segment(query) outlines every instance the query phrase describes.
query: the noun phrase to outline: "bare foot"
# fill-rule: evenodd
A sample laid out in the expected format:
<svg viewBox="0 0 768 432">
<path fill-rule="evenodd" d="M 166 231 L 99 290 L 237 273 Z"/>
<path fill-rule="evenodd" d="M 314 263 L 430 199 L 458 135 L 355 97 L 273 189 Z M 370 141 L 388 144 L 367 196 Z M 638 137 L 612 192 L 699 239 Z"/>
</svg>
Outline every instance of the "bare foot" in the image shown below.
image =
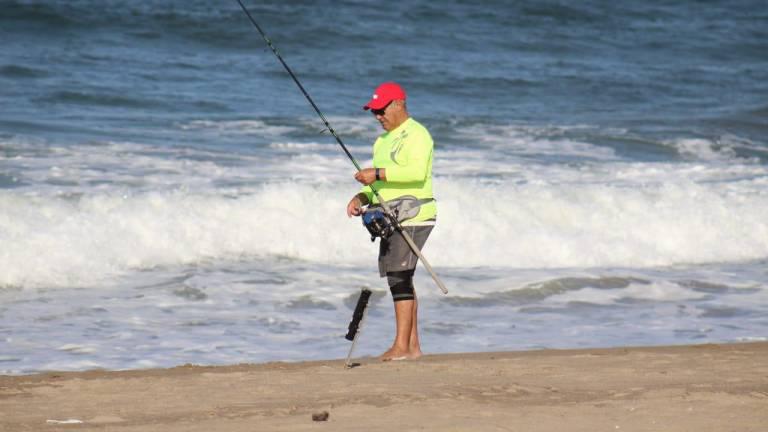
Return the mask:
<svg viewBox="0 0 768 432">
<path fill-rule="evenodd" d="M 379 357 L 382 361 L 405 360 L 414 360 L 420 358 L 423 354 L 420 349 L 416 349 L 407 351 L 393 347 L 384 353 Z"/>
<path fill-rule="evenodd" d="M 410 358 L 410 352 L 394 347 L 392 347 L 380 356 L 381 361 L 405 360 Z"/>
</svg>

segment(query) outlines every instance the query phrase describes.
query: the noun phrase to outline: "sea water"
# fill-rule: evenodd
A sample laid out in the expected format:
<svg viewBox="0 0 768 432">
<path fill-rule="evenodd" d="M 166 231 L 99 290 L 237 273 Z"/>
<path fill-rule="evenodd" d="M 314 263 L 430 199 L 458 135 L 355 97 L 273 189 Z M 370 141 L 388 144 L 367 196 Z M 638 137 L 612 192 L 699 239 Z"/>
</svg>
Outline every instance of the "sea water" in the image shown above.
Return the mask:
<svg viewBox="0 0 768 432">
<path fill-rule="evenodd" d="M 768 13 L 761 1 L 669 2 L 429 2 L 421 0 L 400 4 L 360 1 L 328 2 L 245 2 L 356 158 L 367 167 L 379 125 L 362 107 L 378 83 L 392 79 L 406 86 L 410 113 L 430 130 L 435 141 L 434 186 L 439 209 L 438 224 L 423 251 L 451 292 L 444 297 L 421 267 L 416 274 L 422 344 L 426 353 L 754 341 L 768 339 Z M 234 1 L 4 1 L 0 6 L 0 374 L 22 374 L 50 370 L 123 369 L 345 357 L 349 344 L 343 337 L 361 287 L 375 291 L 356 354 L 377 355 L 388 348 L 394 333 L 391 299 L 375 265 L 377 249 L 358 220 L 345 217 L 345 204 L 357 191 L 354 168 Z"/>
</svg>

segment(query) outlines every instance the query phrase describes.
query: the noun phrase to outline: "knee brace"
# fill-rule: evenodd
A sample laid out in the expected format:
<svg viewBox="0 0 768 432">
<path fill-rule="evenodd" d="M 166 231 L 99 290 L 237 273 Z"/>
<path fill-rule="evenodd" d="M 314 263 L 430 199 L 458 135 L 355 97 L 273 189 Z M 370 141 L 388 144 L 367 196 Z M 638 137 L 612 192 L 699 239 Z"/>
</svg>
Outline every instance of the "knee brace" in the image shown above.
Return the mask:
<svg viewBox="0 0 768 432">
<path fill-rule="evenodd" d="M 414 270 L 405 270 L 407 271 L 389 272 L 387 274 L 387 278 L 394 303 L 395 302 L 415 299 L 415 293 L 413 283 L 413 278 Z"/>
</svg>

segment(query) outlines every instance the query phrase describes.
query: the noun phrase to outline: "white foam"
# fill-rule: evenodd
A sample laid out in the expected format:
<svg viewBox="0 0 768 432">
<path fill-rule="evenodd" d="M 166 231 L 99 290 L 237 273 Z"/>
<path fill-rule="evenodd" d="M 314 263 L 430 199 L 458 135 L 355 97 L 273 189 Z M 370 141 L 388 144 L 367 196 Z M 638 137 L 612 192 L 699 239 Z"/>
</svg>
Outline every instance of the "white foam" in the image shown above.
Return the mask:
<svg viewBox="0 0 768 432">
<path fill-rule="evenodd" d="M 452 265 L 492 265 L 516 267 L 550 267 L 663 266 L 684 263 L 724 262 L 757 259 L 768 256 L 768 195 L 758 192 L 764 183 L 764 179 L 734 192 L 731 184 L 703 185 L 684 180 L 656 185 L 573 184 L 485 185 L 469 182 L 453 184 L 449 193 L 441 184 L 439 225 L 429 245 L 441 253 L 436 261 Z"/>
<path fill-rule="evenodd" d="M 0 167 L 17 173 L 26 186 L 0 190 L 0 244 L 13 246 L 0 249 L 0 286 L 66 286 L 89 285 L 135 270 L 252 256 L 281 255 L 321 263 L 367 265 L 376 252 L 357 219 L 347 220 L 343 207 L 360 186 L 352 179 L 353 170 L 344 155 L 305 151 L 265 155 L 241 154 L 186 148 L 169 148 L 130 143 L 60 146 L 13 142 L 17 155 L 0 160 Z M 434 185 L 439 209 L 438 225 L 425 249 L 434 265 L 451 267 L 492 266 L 504 268 L 645 267 L 695 263 L 745 261 L 768 257 L 768 167 L 748 162 L 641 163 L 613 160 L 610 152 L 602 153 L 606 160 L 569 164 L 537 163 L 517 155 L 452 147 L 436 152 Z M 517 134 L 534 147 L 537 133 L 552 139 L 561 132 L 509 129 L 505 139 Z"/>
<path fill-rule="evenodd" d="M 339 185 L 331 181 L 312 184 L 298 182 L 266 184 L 248 194 L 240 195 L 178 191 L 127 194 L 95 193 L 77 198 L 22 195 L 9 191 L 0 192 L 0 243 L 15 246 L 0 251 L 0 285 L 63 286 L 97 283 L 100 279 L 130 270 L 179 265 L 210 259 L 235 259 L 241 256 L 283 255 L 323 263 L 367 264 L 375 253 L 357 219 L 347 219 L 343 212 L 347 201 L 358 189 L 352 181 Z M 596 183 L 538 182 L 502 182 L 497 184 L 437 177 L 439 223 L 425 250 L 436 265 L 461 267 L 486 265 L 516 268 L 639 266 L 664 266 L 685 263 L 724 262 L 760 259 L 768 255 L 768 195 L 765 191 L 765 178 L 735 183 L 699 183 L 681 179 L 656 185 Z"/>
<path fill-rule="evenodd" d="M 59 347 L 58 346 L 58 350 L 75 354 L 92 354 L 98 350 L 94 347 L 77 344 L 66 344 Z"/>
<path fill-rule="evenodd" d="M 561 127 L 555 126 L 501 125 L 475 124 L 457 129 L 457 135 L 471 142 L 473 147 L 480 146 L 484 150 L 486 157 L 498 157 L 511 154 L 520 156 L 543 155 L 576 157 L 597 160 L 613 160 L 617 159 L 613 149 L 571 139 L 566 136 L 567 132 L 579 129 L 586 129 L 586 126 Z"/>
<path fill-rule="evenodd" d="M 695 159 L 701 159 L 710 161 L 715 160 L 727 160 L 736 158 L 736 152 L 731 146 L 719 146 L 715 143 L 706 139 L 678 139 L 668 142 L 668 143 L 676 148 L 681 155 L 687 157 Z"/>
<path fill-rule="evenodd" d="M 309 175 L 321 173 L 323 177 L 336 179 L 351 178 L 354 168 L 341 152 L 326 156 L 311 151 L 278 153 L 268 155 L 247 153 L 234 155 L 230 152 L 188 148 L 184 147 L 164 148 L 135 143 L 119 142 L 106 142 L 97 144 L 62 146 L 48 146 L 41 144 L 24 143 L 13 146 L 22 153 L 6 160 L 0 156 L 0 169 L 5 165 L 25 186 L 21 190 L 30 190 L 37 195 L 69 195 L 112 191 L 129 195 L 139 191 L 165 190 L 172 189 L 221 192 L 232 184 L 240 188 L 258 185 L 267 181 L 286 179 L 307 179 Z M 324 145 L 316 143 L 305 143 L 310 149 Z"/>
<path fill-rule="evenodd" d="M 262 120 L 254 119 L 250 120 L 223 121 L 205 120 L 197 120 L 181 124 L 177 126 L 183 130 L 206 131 L 222 134 L 247 135 L 270 136 L 280 136 L 297 130 L 297 128 L 292 126 L 271 125 Z"/>
<path fill-rule="evenodd" d="M 302 142 L 274 142 L 269 145 L 270 148 L 280 150 L 299 150 L 303 151 L 318 150 L 332 150 L 336 149 L 337 145 L 335 144 L 323 144 L 311 142 L 310 143 Z"/>
<path fill-rule="evenodd" d="M 664 144 L 676 148 L 680 155 L 687 159 L 693 160 L 746 163 L 759 163 L 758 157 L 749 157 L 739 156 L 737 150 L 747 151 L 751 153 L 768 153 L 768 147 L 754 143 L 750 140 L 730 135 L 724 135 L 715 139 L 693 138 L 681 138 L 664 141 Z"/>
<path fill-rule="evenodd" d="M 631 284 L 627 288 L 610 290 L 593 288 L 585 288 L 560 294 L 548 299 L 548 302 L 558 303 L 577 302 L 585 302 L 594 304 L 609 305 L 621 299 L 635 299 L 659 302 L 680 301 L 698 299 L 705 297 L 705 293 L 699 293 L 692 291 L 677 284 L 666 281 L 659 281 L 651 284 Z"/>
<path fill-rule="evenodd" d="M 324 131 L 324 126 L 318 117 L 312 116 L 299 118 L 297 124 L 292 126 L 276 124 L 272 121 L 257 119 L 229 120 L 207 120 L 203 119 L 177 124 L 178 129 L 188 131 L 195 131 L 225 135 L 251 135 L 273 137 L 283 136 L 288 133 L 302 131 Z M 364 116 L 326 116 L 327 120 L 336 133 L 342 137 L 361 137 L 373 139 L 381 132 L 380 126 L 374 121 Z"/>
<path fill-rule="evenodd" d="M 36 371 L 76 371 L 100 369 L 110 369 L 103 364 L 104 363 L 87 360 L 70 361 L 62 359 L 58 359 L 41 365 L 37 365 Z M 71 418 L 70 420 L 65 420 L 63 424 L 75 424 L 80 421 Z M 17 371 L 8 371 L 12 373 Z"/>
<path fill-rule="evenodd" d="M 0 243 L 15 246 L 0 250 L 0 285 L 23 286 L 65 286 L 91 284 L 132 269 L 143 269 L 184 264 L 212 258 L 235 259 L 240 256 L 272 254 L 319 260 L 335 260 L 355 258 L 342 250 L 343 237 L 357 231 L 352 223 L 343 223 L 345 198 L 331 196 L 328 189 L 317 189 L 309 186 L 275 185 L 263 189 L 259 194 L 235 198 L 211 195 L 194 195 L 182 192 L 154 192 L 130 196 L 98 194 L 77 199 L 58 199 L 15 195 L 4 191 L 0 193 Z M 316 224 L 308 225 L 308 220 L 314 220 Z"/>
</svg>

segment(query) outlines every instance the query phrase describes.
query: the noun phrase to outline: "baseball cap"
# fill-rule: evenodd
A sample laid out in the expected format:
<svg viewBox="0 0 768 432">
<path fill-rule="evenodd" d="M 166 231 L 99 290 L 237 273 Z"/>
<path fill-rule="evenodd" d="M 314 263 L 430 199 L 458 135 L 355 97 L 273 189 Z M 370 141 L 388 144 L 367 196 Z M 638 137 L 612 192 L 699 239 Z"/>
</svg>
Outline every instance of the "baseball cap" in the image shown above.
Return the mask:
<svg viewBox="0 0 768 432">
<path fill-rule="evenodd" d="M 375 90 L 371 99 L 363 108 L 364 110 L 375 109 L 379 109 L 383 108 L 393 100 L 406 100 L 406 94 L 403 88 L 395 82 L 386 82 L 379 85 Z"/>
</svg>

